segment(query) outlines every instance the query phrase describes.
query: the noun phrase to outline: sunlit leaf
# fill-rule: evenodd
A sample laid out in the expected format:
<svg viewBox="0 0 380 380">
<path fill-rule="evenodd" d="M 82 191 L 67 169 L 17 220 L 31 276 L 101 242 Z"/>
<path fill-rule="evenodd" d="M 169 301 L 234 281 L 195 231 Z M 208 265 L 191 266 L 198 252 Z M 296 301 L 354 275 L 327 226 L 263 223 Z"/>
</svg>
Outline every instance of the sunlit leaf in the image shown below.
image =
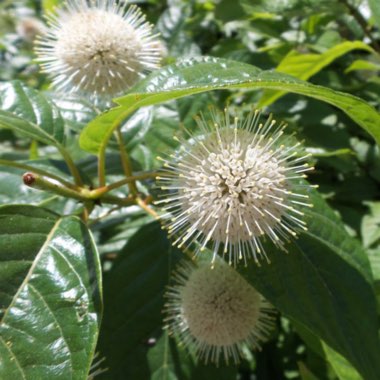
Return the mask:
<svg viewBox="0 0 380 380">
<path fill-rule="evenodd" d="M 90 233 L 82 222 L 77 217 L 67 217 L 61 218 L 54 213 L 47 210 L 31 206 L 2 206 L 0 210 L 0 339 L 0 379 L 66 379 L 81 380 L 86 379 L 93 356 L 100 324 L 101 304 L 101 275 L 98 255 Z"/>
<path fill-rule="evenodd" d="M 380 64 L 376 64 L 376 63 L 364 60 L 355 60 L 345 71 L 345 73 L 347 73 L 358 70 L 359 70 L 380 71 Z"/>
<path fill-rule="evenodd" d="M 129 94 L 116 100 L 121 105 L 101 115 L 87 125 L 80 137 L 80 145 L 84 150 L 94 153 L 104 151 L 113 132 L 127 116 L 140 107 L 160 103 L 188 95 L 219 89 L 249 88 L 269 88 L 288 91 L 312 97 L 329 103 L 339 108 L 343 111 L 374 137 L 376 141 L 380 144 L 380 114 L 370 105 L 363 100 L 341 92 L 334 91 L 329 88 L 313 85 L 288 75 L 271 71 L 263 71 L 251 65 L 222 59 L 205 57 L 186 60 L 164 68 L 153 73 L 143 81 L 133 88 Z"/>
<path fill-rule="evenodd" d="M 366 44 L 360 41 L 346 41 L 334 46 L 322 54 L 311 54 L 313 53 L 303 54 L 293 50 L 285 56 L 276 69 L 277 72 L 288 74 L 303 80 L 307 80 L 314 75 L 330 64 L 339 57 L 353 50 L 358 49 L 365 50 L 372 53 L 372 49 Z M 259 107 L 268 106 L 286 93 L 283 91 L 278 91 L 266 90 L 259 102 Z"/>
<path fill-rule="evenodd" d="M 17 132 L 22 135 L 51 145 L 63 144 L 65 140 L 64 129 L 64 123 L 57 107 L 41 94 L 37 91 L 29 88 L 18 81 L 0 83 L 0 128 L 7 128 Z"/>
</svg>

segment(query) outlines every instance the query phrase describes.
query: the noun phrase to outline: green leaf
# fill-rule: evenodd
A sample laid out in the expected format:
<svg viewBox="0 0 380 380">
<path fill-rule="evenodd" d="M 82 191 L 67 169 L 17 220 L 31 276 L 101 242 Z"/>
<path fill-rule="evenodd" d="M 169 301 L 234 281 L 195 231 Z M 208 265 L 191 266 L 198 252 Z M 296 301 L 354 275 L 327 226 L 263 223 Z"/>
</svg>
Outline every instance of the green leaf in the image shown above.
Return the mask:
<svg viewBox="0 0 380 380">
<path fill-rule="evenodd" d="M 98 255 L 90 233 L 82 222 L 75 217 L 60 218 L 53 212 L 33 206 L 2 206 L 0 210 L 0 308 L 2 312 L 0 319 L 0 379 L 38 379 L 42 380 L 59 379 L 86 380 L 93 356 L 99 328 L 101 307 L 101 279 Z"/>
<path fill-rule="evenodd" d="M 191 28 L 191 24 L 195 22 L 192 12 L 192 6 L 191 2 L 173 1 L 169 1 L 166 8 L 157 20 L 156 27 L 161 37 L 165 42 L 165 48 L 168 48 L 167 56 L 172 57 L 182 57 L 198 55 L 200 54 L 200 49 L 193 39 Z"/>
<path fill-rule="evenodd" d="M 248 88 L 268 88 L 296 93 L 308 96 L 324 101 L 337 107 L 343 111 L 374 137 L 376 141 L 380 144 L 380 115 L 373 107 L 363 100 L 351 95 L 308 83 L 288 75 L 271 71 L 263 71 L 254 66 L 229 60 L 206 57 L 201 57 L 183 61 L 154 72 L 144 80 L 134 87 L 127 95 L 115 101 L 121 105 L 101 115 L 87 125 L 80 136 L 80 145 L 85 150 L 96 154 L 104 151 L 113 132 L 127 116 L 140 107 L 159 103 L 189 95 L 220 89 Z"/>
<path fill-rule="evenodd" d="M 165 287 L 169 280 L 169 275 L 175 264 L 183 255 L 180 251 L 174 249 L 166 238 L 166 234 L 161 230 L 159 222 L 143 226 L 130 240 L 121 251 L 111 270 L 104 276 L 104 314 L 101 333 L 99 340 L 99 348 L 106 361 L 104 366 L 110 368 L 104 375 L 103 379 L 115 379 L 119 378 L 142 379 L 150 378 L 150 371 L 146 357 L 149 347 L 161 333 L 162 323 L 162 310 L 164 302 L 163 295 Z"/>
<path fill-rule="evenodd" d="M 327 345 L 323 343 L 323 348 L 325 352 L 329 362 L 333 368 L 336 374 L 340 380 L 362 380 L 362 378 L 357 372 L 342 356 L 332 349 Z"/>
<path fill-rule="evenodd" d="M 339 57 L 353 50 L 358 49 L 365 50 L 371 52 L 373 51 L 368 45 L 360 41 L 346 41 L 334 46 L 322 54 L 303 54 L 293 50 L 291 51 L 285 56 L 276 69 L 277 72 L 288 74 L 303 80 L 307 80 L 314 75 L 330 64 Z M 265 91 L 258 105 L 259 108 L 270 105 L 286 93 L 283 91 Z"/>
<path fill-rule="evenodd" d="M 17 132 L 26 137 L 37 140 L 46 144 L 58 145 L 63 144 L 65 139 L 64 130 L 64 123 L 57 107 L 37 91 L 29 88 L 17 81 L 0 83 L 0 128 L 6 128 Z"/>
<path fill-rule="evenodd" d="M 173 101 L 171 103 L 154 107 L 145 107 L 137 111 L 129 120 L 127 124 L 131 121 L 144 110 L 150 114 L 149 121 L 140 126 L 136 135 L 130 137 L 130 133 L 122 133 L 125 143 L 131 154 L 132 158 L 138 162 L 143 170 L 151 170 L 156 167 L 160 166 L 155 157 L 160 154 L 162 154 L 169 149 L 172 150 L 176 145 L 173 136 L 179 123 L 178 112 Z M 125 131 L 123 126 L 122 132 Z"/>
<path fill-rule="evenodd" d="M 363 239 L 363 243 L 364 247 L 368 248 L 372 246 L 376 246 L 380 245 L 380 202 L 366 202 L 366 204 L 370 210 L 370 214 L 365 215 L 362 220 L 361 228 L 361 232 Z"/>
<path fill-rule="evenodd" d="M 380 71 L 380 65 L 373 62 L 368 61 L 364 60 L 355 60 L 345 71 L 345 73 L 347 73 L 358 70 L 359 70 Z"/>
<path fill-rule="evenodd" d="M 165 330 L 154 346 L 149 351 L 147 357 L 151 374 L 150 379 L 155 380 L 207 380 L 212 379 L 225 380 L 236 379 L 238 368 L 235 366 L 228 366 L 216 367 L 212 364 L 208 365 L 204 365 L 200 363 L 195 363 L 191 355 L 173 339 L 170 339 L 167 330 Z"/>
<path fill-rule="evenodd" d="M 350 361 L 366 380 L 375 380 L 380 378 L 380 344 L 378 336 L 376 305 L 372 284 L 372 278 L 367 256 L 357 241 L 349 237 L 340 221 L 317 194 L 313 193 L 310 199 L 315 208 L 305 211 L 308 231 L 300 234 L 299 238 L 289 246 L 290 253 L 287 255 L 273 248 L 270 255 L 272 263 L 258 268 L 253 265 L 243 268 L 238 268 L 240 273 L 276 307 L 293 321 L 309 330 Z"/>
<path fill-rule="evenodd" d="M 174 339 L 170 339 L 167 331 L 164 331 L 161 337 L 157 341 L 155 345 L 149 351 L 147 356 L 151 373 L 150 379 L 155 380 L 186 379 L 190 379 L 190 369 L 193 364 L 190 355 L 179 348 Z"/>
<path fill-rule="evenodd" d="M 372 15 L 375 25 L 377 25 L 378 28 L 380 28 L 380 3 L 377 1 L 379 0 L 368 0 L 368 3 L 371 10 Z"/>
<path fill-rule="evenodd" d="M 216 5 L 215 10 L 215 18 L 220 21 L 224 23 L 230 22 L 230 21 L 234 20 L 247 18 L 247 15 L 240 3 L 239 1 L 237 2 L 232 2 L 229 0 L 222 0 Z"/>
<path fill-rule="evenodd" d="M 59 110 L 61 115 L 64 120 L 67 127 L 72 130 L 76 132 L 80 132 L 84 126 L 94 118 L 99 112 L 95 105 L 85 98 L 73 95 L 66 95 L 63 99 L 62 95 L 56 94 L 52 94 L 52 99 L 54 103 Z"/>
<path fill-rule="evenodd" d="M 179 144 L 177 140 L 173 139 L 173 136 L 185 131 L 178 131 L 178 126 L 182 124 L 186 125 L 186 129 L 191 131 L 195 125 L 193 116 L 204 110 L 206 106 L 215 103 L 209 93 L 195 95 L 173 101 L 154 107 L 144 107 L 135 112 L 122 127 L 123 139 L 127 150 L 136 161 L 140 163 L 141 167 L 146 170 L 151 170 L 162 165 L 155 159 L 158 155 L 162 155 L 169 152 L 171 153 Z"/>
<path fill-rule="evenodd" d="M 342 380 L 360 380 L 362 379 L 355 369 L 351 365 L 346 359 L 322 341 L 315 335 L 308 330 L 296 323 L 294 323 L 297 332 L 308 347 L 324 360 L 327 360 L 331 366 L 338 377 Z"/>
<path fill-rule="evenodd" d="M 147 169 L 151 170 L 152 168 L 162 166 L 154 159 L 158 155 L 165 154 L 165 152 L 172 151 L 178 144 L 173 138 L 180 122 L 178 110 L 175 102 L 170 102 L 170 103 L 154 107 L 149 107 L 151 118 L 149 125 L 146 123 L 144 128 L 139 129 L 144 132 L 137 144 L 136 145 L 137 139 L 130 139 L 129 141 L 134 142 L 131 150 L 132 156 L 143 165 L 146 161 L 148 157 L 151 157 L 151 165 Z M 141 111 L 139 109 L 130 120 Z M 141 148 L 145 148 L 141 155 Z M 143 110 L 147 110 L 148 107 L 144 107 Z M 124 136 L 125 141 L 128 141 L 128 135 L 126 140 Z"/>
<path fill-rule="evenodd" d="M 42 0 L 42 5 L 45 13 L 49 13 L 53 11 L 54 11 L 55 7 L 59 5 L 59 0 Z"/>
<path fill-rule="evenodd" d="M 99 344 L 100 354 L 106 358 L 104 366 L 110 369 L 99 378 L 110 379 L 183 379 L 206 380 L 211 378 L 230 379 L 237 377 L 235 367 L 218 368 L 196 364 L 186 351 L 182 348 L 177 347 L 174 340 L 168 339 L 167 332 L 162 332 L 163 320 L 162 310 L 164 303 L 163 294 L 169 281 L 169 277 L 176 264 L 185 255 L 180 251 L 172 247 L 159 223 L 155 222 L 144 226 L 133 236 L 121 251 L 111 270 L 104 277 L 104 293 L 105 307 Z"/>
</svg>

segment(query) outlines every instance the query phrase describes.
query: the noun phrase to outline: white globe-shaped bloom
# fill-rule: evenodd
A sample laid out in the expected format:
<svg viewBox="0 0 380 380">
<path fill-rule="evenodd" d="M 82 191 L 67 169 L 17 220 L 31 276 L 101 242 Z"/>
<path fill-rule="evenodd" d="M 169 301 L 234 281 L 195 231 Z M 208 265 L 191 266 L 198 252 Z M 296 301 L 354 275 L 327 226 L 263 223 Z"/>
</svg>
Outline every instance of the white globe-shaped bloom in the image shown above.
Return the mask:
<svg viewBox="0 0 380 380">
<path fill-rule="evenodd" d="M 111 0 L 83 1 L 68 0 L 65 6 L 57 10 L 56 13 L 48 16 L 49 29 L 36 43 L 36 51 L 39 63 L 52 79 L 53 84 L 59 90 L 65 92 L 76 92 L 88 94 L 95 98 L 110 98 L 126 90 L 137 82 L 147 72 L 157 68 L 160 60 L 160 46 L 156 35 L 152 35 L 152 25 L 145 21 L 145 17 L 137 6 L 131 6 L 126 10 L 126 3 L 118 3 Z"/>
<path fill-rule="evenodd" d="M 241 356 L 243 346 L 247 345 L 251 348 L 260 349 L 260 343 L 266 339 L 273 325 L 272 310 L 270 306 L 254 288 L 230 266 L 219 260 L 217 260 L 212 268 L 204 263 L 197 267 L 188 263 L 179 267 L 174 277 L 176 283 L 169 288 L 166 294 L 167 301 L 165 308 L 167 327 L 171 333 L 179 337 L 185 346 L 194 351 L 200 359 L 206 362 L 210 361 L 217 364 L 222 356 L 227 363 L 232 359 L 236 364 Z"/>
<path fill-rule="evenodd" d="M 306 229 L 299 207 L 310 205 L 304 201 L 309 197 L 298 190 L 305 185 L 296 182 L 306 176 L 302 174 L 312 168 L 302 162 L 307 156 L 298 156 L 296 150 L 298 144 L 291 144 L 291 138 L 282 136 L 285 125 L 275 128 L 275 121 L 270 118 L 261 125 L 259 112 L 254 111 L 244 120 L 234 117 L 232 123 L 228 110 L 224 113 L 213 112 L 212 120 L 208 121 L 198 117 L 197 122 L 203 134 L 187 141 L 183 140 L 181 149 L 169 160 L 163 160 L 167 172 L 158 178 L 161 188 L 166 191 L 162 199 L 155 203 L 163 205 L 167 213 L 163 216 L 170 234 L 176 237 L 174 243 L 180 247 L 197 242 L 196 253 L 205 248 L 209 241 L 213 241 L 214 260 L 221 247 L 229 256 L 229 261 L 236 264 L 238 260 L 252 256 L 258 263 L 258 256 L 262 255 L 269 261 L 260 238 L 267 237 L 282 249 L 289 236 L 295 236 L 297 227 Z"/>
</svg>

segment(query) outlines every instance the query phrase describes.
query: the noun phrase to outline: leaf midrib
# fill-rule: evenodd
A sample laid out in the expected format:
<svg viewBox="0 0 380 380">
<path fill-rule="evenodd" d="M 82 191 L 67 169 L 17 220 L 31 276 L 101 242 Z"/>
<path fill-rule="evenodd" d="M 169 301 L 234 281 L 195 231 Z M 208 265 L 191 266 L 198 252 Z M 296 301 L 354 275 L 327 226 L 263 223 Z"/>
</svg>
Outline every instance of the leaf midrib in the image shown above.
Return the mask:
<svg viewBox="0 0 380 380">
<path fill-rule="evenodd" d="M 61 146 L 61 144 L 56 140 L 54 136 L 47 133 L 44 129 L 39 127 L 37 124 L 22 118 L 10 112 L 6 111 L 0 110 L 0 116 L 10 119 L 14 118 L 17 122 L 26 123 L 33 127 L 37 132 L 33 133 L 33 128 L 30 133 L 38 135 L 40 132 L 43 136 L 45 138 L 56 146 Z M 7 124 L 1 121 L 1 117 L 0 119 L 0 127 L 3 126 L 3 128 L 8 129 L 14 129 L 21 133 L 24 132 L 24 129 L 16 126 L 14 126 L 11 128 L 7 127 Z"/>
<path fill-rule="evenodd" d="M 28 272 L 23 281 L 19 287 L 12 300 L 8 307 L 7 307 L 2 319 L 0 321 L 0 328 L 5 321 L 10 309 L 13 307 L 20 294 L 22 290 L 26 285 L 29 281 L 40 259 L 55 233 L 58 228 L 60 223 L 61 223 L 62 219 L 58 219 L 53 226 L 46 239 L 44 243 L 41 247 L 34 260 Z"/>
</svg>

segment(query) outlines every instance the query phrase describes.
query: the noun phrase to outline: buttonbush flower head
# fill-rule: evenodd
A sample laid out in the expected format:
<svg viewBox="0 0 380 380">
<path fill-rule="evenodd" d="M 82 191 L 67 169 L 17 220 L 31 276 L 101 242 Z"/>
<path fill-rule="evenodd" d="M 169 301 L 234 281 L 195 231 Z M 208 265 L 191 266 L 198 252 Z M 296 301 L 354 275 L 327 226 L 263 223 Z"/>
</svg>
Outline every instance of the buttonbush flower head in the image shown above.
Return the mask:
<svg viewBox="0 0 380 380">
<path fill-rule="evenodd" d="M 308 155 L 297 155 L 297 148 L 300 143 L 294 144 L 292 136 L 284 137 L 283 132 L 286 125 L 275 126 L 276 122 L 270 117 L 262 123 L 259 111 L 252 111 L 247 118 L 232 117 L 228 109 L 224 113 L 213 110 L 211 120 L 207 121 L 203 116 L 196 119 L 202 134 L 187 140 L 179 139 L 183 146 L 169 159 L 158 158 L 164 161 L 164 174 L 158 178 L 159 184 L 165 192 L 157 203 L 162 205 L 167 212 L 163 217 L 170 234 L 174 236 L 174 245 L 182 246 L 196 243 L 196 253 L 202 250 L 212 241 L 213 261 L 221 248 L 229 257 L 229 262 L 236 264 L 238 260 L 252 256 L 258 264 L 258 256 L 267 257 L 261 239 L 267 237 L 276 245 L 285 250 L 284 243 L 291 236 L 295 236 L 298 228 L 306 229 L 302 211 L 298 210 L 303 206 L 310 206 L 307 202 L 308 196 L 298 190 L 306 185 L 299 183 L 305 172 L 312 168 L 303 162 Z"/>
<path fill-rule="evenodd" d="M 64 6 L 47 17 L 51 28 L 37 41 L 36 48 L 38 59 L 44 69 L 52 78 L 53 83 L 59 91 L 87 93 L 95 97 L 105 98 L 114 96 L 129 88 L 146 72 L 157 68 L 160 56 L 157 36 L 152 34 L 152 25 L 145 21 L 145 17 L 137 6 L 131 6 L 126 10 L 126 3 L 109 0 L 68 0 Z"/>
<path fill-rule="evenodd" d="M 210 361 L 217 364 L 222 356 L 227 364 L 231 358 L 236 364 L 242 354 L 243 345 L 247 345 L 252 348 L 260 349 L 260 343 L 266 339 L 273 325 L 273 309 L 253 287 L 231 267 L 219 259 L 212 268 L 208 265 L 203 263 L 197 267 L 193 264 L 188 263 L 180 265 L 174 276 L 175 283 L 169 288 L 166 294 L 167 301 L 164 311 L 166 315 L 166 326 L 173 335 L 177 336 L 190 351 L 195 351 L 196 355 L 206 363 Z"/>
</svg>

